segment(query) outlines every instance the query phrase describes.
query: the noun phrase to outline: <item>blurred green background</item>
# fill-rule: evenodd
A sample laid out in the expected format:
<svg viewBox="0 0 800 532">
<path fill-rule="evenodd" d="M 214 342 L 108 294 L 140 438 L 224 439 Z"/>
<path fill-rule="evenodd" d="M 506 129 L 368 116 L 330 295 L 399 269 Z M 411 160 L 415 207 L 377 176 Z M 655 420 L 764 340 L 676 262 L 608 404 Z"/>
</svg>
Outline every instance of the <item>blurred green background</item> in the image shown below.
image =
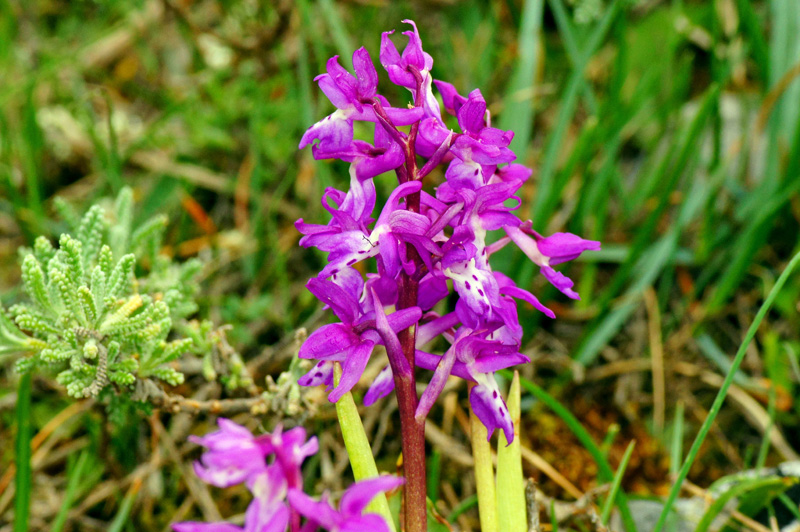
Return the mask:
<svg viewBox="0 0 800 532">
<path fill-rule="evenodd" d="M 558 397 L 601 441 L 612 425 L 623 434 L 609 439 L 610 462 L 617 464 L 630 438 L 640 441 L 626 477 L 626 489 L 645 494 L 665 494 L 668 470 L 676 471 L 673 422 L 676 404 L 686 405 L 686 440 L 690 442 L 762 301 L 800 242 L 800 4 L 795 0 L 580 0 L 430 1 L 236 0 L 42 1 L 0 0 L 0 292 L 7 307 L 19 296 L 17 250 L 40 234 L 56 237 L 65 227 L 54 212 L 53 197 L 62 196 L 79 211 L 129 185 L 134 188 L 141 220 L 161 211 L 170 217 L 168 253 L 180 259 L 197 256 L 208 260 L 204 283 L 206 311 L 219 323 L 231 323 L 230 340 L 247 359 L 292 336 L 298 326 L 318 323 L 318 303 L 302 286 L 324 264 L 324 256 L 298 247 L 294 220 L 326 221 L 318 200 L 325 187 L 347 188 L 347 167 L 343 163 L 317 162 L 296 147 L 304 130 L 333 109 L 312 81 L 335 53 L 349 67 L 352 50 L 365 45 L 377 63 L 381 30 L 405 31 L 404 17 L 417 21 L 425 50 L 434 57 L 433 77 L 454 83 L 462 94 L 479 87 L 489 103 L 495 126 L 516 131 L 513 148 L 535 174 L 522 191 L 521 215 L 544 234 L 565 230 L 603 242 L 603 249 L 566 268 L 583 299 L 575 304 L 548 287 L 518 252 L 499 255 L 497 268 L 533 290 L 560 318 L 545 322 L 529 308 L 519 308 L 527 326 L 525 350 L 535 361 L 523 373 Z M 689 478 L 704 486 L 720 475 L 761 462 L 798 458 L 800 413 L 794 399 L 800 380 L 799 281 L 795 274 L 782 291 L 749 350 L 735 382 L 748 401 L 729 401 Z M 560 428 L 558 417 L 527 400 L 528 443 L 583 490 L 594 484 L 597 472 L 584 449 Z M 36 428 L 65 406 L 57 392 L 41 385 Z M 175 495 L 151 503 L 163 513 L 135 529 L 161 529 L 182 500 Z M 13 400 L 0 397 L 0 438 L 10 442 Z M 99 519 L 115 515 L 125 489 L 113 501 L 85 509 Z M 7 364 L 0 371 L 0 393 L 11 397 L 15 378 Z M 126 466 L 111 464 L 94 480 L 122 478 Z M 385 92 L 395 106 L 407 103 L 407 93 Z M 11 462 L 11 448 L 1 446 L 0 471 Z M 7 507 L 0 477 L 0 526 Z M 47 473 L 58 479 L 64 468 L 56 465 Z M 470 495 L 468 482 L 458 497 Z"/>
</svg>

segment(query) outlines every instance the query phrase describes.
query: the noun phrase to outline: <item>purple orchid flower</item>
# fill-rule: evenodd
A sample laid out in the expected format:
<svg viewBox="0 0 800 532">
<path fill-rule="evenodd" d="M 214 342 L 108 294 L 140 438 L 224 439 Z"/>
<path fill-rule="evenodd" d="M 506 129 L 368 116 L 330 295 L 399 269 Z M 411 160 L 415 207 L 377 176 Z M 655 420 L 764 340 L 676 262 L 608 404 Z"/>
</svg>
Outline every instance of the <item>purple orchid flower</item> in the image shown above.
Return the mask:
<svg viewBox="0 0 800 532">
<path fill-rule="evenodd" d="M 412 67 L 419 72 L 430 72 L 433 65 L 433 60 L 431 56 L 423 51 L 420 37 L 416 25 L 413 21 L 406 19 L 401 21 L 411 25 L 414 30 L 402 32 L 408 37 L 409 41 L 401 56 L 390 37 L 394 30 L 383 33 L 381 38 L 380 61 L 388 73 L 392 83 L 414 90 L 417 88 L 417 80 L 408 67 Z"/>
<path fill-rule="evenodd" d="M 513 440 L 514 434 L 512 421 L 493 375 L 495 371 L 530 361 L 528 357 L 518 352 L 517 345 L 507 345 L 487 338 L 487 331 L 477 331 L 464 327 L 457 331 L 453 344 L 442 357 L 417 350 L 417 355 L 420 366 L 434 370 L 434 375 L 420 400 L 416 415 L 423 420 L 441 392 L 448 377 L 452 374 L 476 383 L 470 394 L 470 402 L 473 410 L 486 427 L 490 438 L 495 428 L 499 428 L 503 430 L 509 443 Z"/>
<path fill-rule="evenodd" d="M 380 399 L 389 395 L 394 389 L 393 373 L 390 365 L 386 365 L 375 378 L 362 399 L 365 406 L 370 406 Z"/>
<path fill-rule="evenodd" d="M 354 484 L 345 491 L 340 501 L 338 511 L 330 504 L 328 496 L 324 494 L 320 501 L 316 501 L 299 490 L 291 490 L 288 495 L 291 506 L 308 519 L 310 523 L 330 532 L 389 532 L 389 527 L 381 515 L 369 513 L 364 514 L 364 510 L 373 498 L 379 493 L 386 492 L 396 488 L 403 484 L 404 480 L 399 477 L 385 475 L 380 477 L 361 481 Z"/>
<path fill-rule="evenodd" d="M 458 122 L 464 134 L 457 138 L 451 150 L 457 157 L 466 163 L 475 162 L 482 164 L 492 165 L 513 161 L 516 157 L 512 151 L 507 148 L 513 138 L 513 132 L 500 130 L 489 126 L 486 103 L 479 89 L 476 89 L 469 94 L 468 100 L 459 109 L 457 113 Z"/>
<path fill-rule="evenodd" d="M 290 489 L 302 486 L 301 465 L 305 459 L 317 453 L 319 446 L 316 437 L 308 439 L 304 427 L 296 427 L 285 432 L 280 424 L 262 444 L 268 454 L 274 454 L 278 465 L 286 478 L 287 485 Z"/>
<path fill-rule="evenodd" d="M 375 187 L 371 180 L 360 181 L 355 176 L 351 176 L 351 188 L 347 193 L 328 187 L 323 194 L 321 204 L 333 217 L 327 225 L 308 224 L 301 218 L 295 222 L 295 228 L 305 236 L 300 239 L 300 246 L 307 247 L 330 248 L 330 241 L 340 238 L 341 234 L 351 231 L 359 231 L 369 234 L 368 226 L 373 222 L 371 215 L 375 205 L 376 198 Z M 329 205 L 329 201 L 334 203 L 335 208 Z"/>
<path fill-rule="evenodd" d="M 271 433 L 255 437 L 248 429 L 222 417 L 218 421 L 221 430 L 192 440 L 209 448 L 203 457 L 204 471 L 213 470 L 225 471 L 233 469 L 239 472 L 239 483 L 244 482 L 254 497 L 246 510 L 244 525 L 240 526 L 225 522 L 212 523 L 182 522 L 171 525 L 174 532 L 286 532 L 287 528 L 299 532 L 313 532 L 321 527 L 330 532 L 352 532 L 368 530 L 378 532 L 390 530 L 383 518 L 376 514 L 364 514 L 365 508 L 376 494 L 394 489 L 403 483 L 403 478 L 384 476 L 358 482 L 346 490 L 336 511 L 329 503 L 325 494 L 322 501 L 316 502 L 302 492 L 302 479 L 300 468 L 304 460 L 319 451 L 316 437 L 307 439 L 305 430 L 301 426 L 284 432 L 280 426 Z M 200 477 L 218 486 L 231 486 L 231 475 L 219 477 Z M 301 516 L 307 517 L 307 522 L 301 526 Z M 249 467 L 245 464 L 248 459 L 251 463 Z M 274 461 L 267 463 L 272 456 Z"/>
<path fill-rule="evenodd" d="M 442 97 L 445 109 L 451 115 L 456 116 L 461 107 L 467 102 L 467 98 L 459 94 L 454 85 L 444 81 L 438 80 L 434 80 L 433 83 L 437 88 Z"/>
<path fill-rule="evenodd" d="M 254 497 L 246 510 L 244 528 L 236 527 L 232 529 L 241 532 L 285 532 L 290 520 L 291 511 L 285 501 L 288 493 L 287 489 L 288 485 L 284 473 L 279 466 L 273 465 L 268 467 L 266 471 L 249 479 L 246 484 Z M 232 525 L 225 523 L 200 524 L 196 523 L 181 523 L 172 527 L 175 532 L 209 532 L 215 529 L 195 528 L 182 528 L 188 526 L 196 526 L 207 527 L 224 526 L 223 531 L 227 532 Z"/>
<path fill-rule="evenodd" d="M 505 226 L 504 230 L 515 243 L 540 269 L 545 278 L 569 298 L 574 299 L 580 299 L 579 295 L 572 289 L 574 282 L 561 273 L 554 270 L 552 266 L 577 258 L 583 251 L 600 249 L 601 243 L 597 241 L 585 240 L 575 235 L 568 233 L 556 233 L 546 238 L 530 229 L 530 221 L 518 227 Z"/>
<path fill-rule="evenodd" d="M 338 63 L 338 56 L 332 57 L 327 63 L 327 73 L 317 76 L 315 80 L 337 110 L 329 116 L 313 125 L 303 136 L 299 145 L 301 149 L 317 140 L 319 144 L 319 149 L 325 152 L 334 152 L 347 149 L 353 139 L 353 124 L 354 120 L 377 122 L 377 117 L 371 105 L 376 101 L 382 102 L 386 113 L 395 125 L 407 125 L 418 121 L 424 114 L 423 109 L 402 109 L 389 107 L 385 99 L 377 95 L 378 76 L 368 51 L 362 47 L 353 53 L 353 63 L 356 76 L 352 75 Z"/>
<path fill-rule="evenodd" d="M 513 181 L 506 183 L 498 183 L 481 187 L 477 192 L 467 189 L 458 190 L 457 195 L 465 207 L 461 215 L 461 223 L 454 229 L 452 237 L 442 247 L 444 253 L 441 262 L 441 272 L 453 281 L 453 285 L 460 298 L 475 315 L 487 320 L 493 319 L 494 309 L 501 305 L 499 287 L 489 264 L 489 254 L 485 242 L 486 231 L 498 229 L 507 225 L 514 226 L 520 221 L 509 211 L 513 208 L 504 206 L 505 201 L 511 198 L 522 182 Z M 447 200 L 455 200 L 443 194 Z"/>
<path fill-rule="evenodd" d="M 433 60 L 431 56 L 423 51 L 420 37 L 415 23 L 410 20 L 402 20 L 413 27 L 413 31 L 402 32 L 408 37 L 408 43 L 401 56 L 390 37 L 394 30 L 382 34 L 379 60 L 387 71 L 390 79 L 394 84 L 405 87 L 410 91 L 415 102 L 419 100 L 425 116 L 435 120 L 443 126 L 439 104 L 432 90 L 433 79 L 430 73 L 433 65 Z"/>
<path fill-rule="evenodd" d="M 427 157 L 432 157 L 435 152 L 446 142 L 452 133 L 439 118 L 433 117 L 427 117 L 419 122 L 419 133 L 416 140 L 415 147 L 415 151 L 420 155 Z M 441 160 L 447 162 L 453 159 L 454 155 L 449 149 Z"/>
<path fill-rule="evenodd" d="M 266 453 L 263 444 L 248 429 L 229 420 L 220 417 L 218 423 L 220 430 L 201 437 L 189 436 L 189 440 L 208 449 L 202 456 L 200 461 L 194 463 L 194 471 L 203 481 L 218 487 L 227 487 L 242 483 L 248 479 L 265 472 L 268 468 L 265 461 Z"/>
<path fill-rule="evenodd" d="M 422 318 L 426 321 L 420 325 L 417 332 L 416 345 L 418 349 L 423 347 L 428 343 L 440 335 L 446 335 L 448 331 L 457 326 L 460 321 L 455 311 L 444 316 L 439 316 L 434 313 L 430 313 Z M 394 383 L 391 365 L 387 365 L 380 372 L 368 389 L 364 397 L 363 402 L 365 406 L 370 406 L 379 399 L 386 396 L 394 390 Z M 434 366 L 424 366 L 428 369 L 434 369 L 435 363 Z"/>
<path fill-rule="evenodd" d="M 332 151 L 325 151 L 321 143 L 312 146 L 313 157 L 318 160 L 335 158 L 352 163 L 351 170 L 359 181 L 364 181 L 399 167 L 403 164 L 405 156 L 399 144 L 392 139 L 382 126 L 376 124 L 374 135 L 375 142 L 374 146 L 364 141 L 358 140 L 352 140 L 346 148 Z"/>
<path fill-rule="evenodd" d="M 514 132 L 493 128 L 484 95 L 477 88 L 463 97 L 450 82 L 432 79 L 433 58 L 425 52 L 415 23 L 405 20 L 413 28 L 403 33 L 409 41 L 401 53 L 392 41 L 392 32 L 382 33 L 379 59 L 391 82 L 410 91 L 414 105 L 393 107 L 377 92 L 377 74 L 368 53 L 361 48 L 354 56 L 355 77 L 343 69 L 334 58 L 318 81 L 337 109 L 331 116 L 308 130 L 300 146 L 319 141 L 312 149 L 315 158 L 336 158 L 350 163 L 350 191 L 328 189 L 322 201 L 332 218 L 327 225 L 295 224 L 303 235 L 300 244 L 328 252 L 328 262 L 308 288 L 338 316 L 341 322 L 324 326 L 309 337 L 300 354 L 319 362 L 300 382 L 305 385 L 324 384 L 331 389 L 333 364 L 343 364 L 343 383 L 328 396 L 334 401 L 358 382 L 375 345 L 384 345 L 390 362 L 370 384 L 363 401 L 368 405 L 396 390 L 403 423 L 403 453 L 416 464 L 415 482 L 419 482 L 421 453 L 419 432 L 450 375 L 474 382 L 470 392 L 471 408 L 490 431 L 503 430 L 509 442 L 514 439 L 513 426 L 493 372 L 528 361 L 520 352 L 523 333 L 517 310 L 521 300 L 554 319 L 554 313 L 533 294 L 491 267 L 490 256 L 512 241 L 539 266 L 544 276 L 569 297 L 577 298 L 572 281 L 554 269 L 557 264 L 574 259 L 584 251 L 599 249 L 600 244 L 563 232 L 544 238 L 514 214 L 521 201 L 517 194 L 533 171 L 512 161 L 517 157 L 509 147 Z M 394 169 L 398 182 L 375 221 L 372 217 L 376 200 L 375 178 Z M 376 122 L 372 140 L 353 140 L 354 120 Z M 415 393 L 415 367 L 434 372 L 421 397 Z M 422 185 L 436 167 L 444 168 L 444 181 L 433 189 Z M 428 352 L 432 340 L 442 337 L 451 344 L 443 355 Z M 441 107 L 456 118 L 460 132 L 450 131 L 441 114 Z M 415 438 L 405 438 L 408 426 L 417 431 Z M 441 104 L 434 98 L 433 85 L 441 96 Z M 358 265 L 366 259 L 376 259 L 372 265 Z M 410 491 L 424 494 L 424 485 Z M 388 307 L 400 309 L 386 315 Z"/>
<path fill-rule="evenodd" d="M 195 471 L 203 481 L 219 487 L 227 487 L 244 482 L 254 498 L 246 510 L 244 528 L 225 522 L 217 523 L 184 522 L 171 525 L 175 532 L 284 532 L 292 519 L 299 525 L 299 515 L 291 510 L 286 502 L 288 490 L 302 487 L 300 467 L 304 460 L 318 451 L 318 443 L 316 437 L 307 438 L 304 428 L 298 427 L 284 432 L 280 425 L 270 434 L 255 436 L 246 428 L 227 419 L 219 418 L 218 423 L 220 430 L 201 437 L 190 436 L 190 440 L 208 448 L 199 461 L 195 463 Z M 270 465 L 267 459 L 273 455 L 275 459 Z"/>
<path fill-rule="evenodd" d="M 409 212 L 399 207 L 401 199 L 420 190 L 421 184 L 418 180 L 400 185 L 390 196 L 372 230 L 367 229 L 363 223 L 359 223 L 343 210 L 331 211 L 339 223 L 335 225 L 317 226 L 306 224 L 300 218 L 295 226 L 308 237 L 301 239 L 300 244 L 306 247 L 314 246 L 321 250 L 330 252 L 328 259 L 330 263 L 319 273 L 319 278 L 323 279 L 366 259 L 380 255 L 383 267 L 392 278 L 400 269 L 404 261 L 405 250 L 400 248 L 400 243 L 406 241 L 431 251 L 433 244 L 426 239 L 417 238 L 413 235 L 424 234 L 427 230 L 429 222 L 424 216 Z"/>
<path fill-rule="evenodd" d="M 186 522 L 185 522 L 172 524 L 171 526 L 174 532 L 243 532 L 243 528 L 232 524 L 223 522 L 219 523 Z"/>
<path fill-rule="evenodd" d="M 245 522 L 243 527 L 238 526 L 225 522 L 212 523 L 192 522 L 182 522 L 171 525 L 174 532 L 286 532 L 290 517 L 290 510 L 284 502 L 279 502 L 273 505 L 257 498 L 251 502 L 245 514 Z M 284 498 L 286 491 L 284 487 Z"/>
<path fill-rule="evenodd" d="M 329 306 L 341 322 L 323 326 L 310 335 L 299 351 L 300 358 L 305 358 L 342 363 L 343 374 L 339 386 L 334 389 L 329 396 L 330 402 L 335 402 L 354 387 L 360 379 L 375 346 L 384 343 L 376 322 L 378 315 L 383 313 L 383 305 L 380 303 L 380 312 L 365 313 L 360 303 L 355 298 L 333 282 L 314 278 L 308 282 L 307 287 L 312 293 Z M 386 317 L 390 334 L 395 335 L 397 331 L 405 329 L 418 321 L 422 314 L 418 306 L 397 311 Z M 320 368 L 319 364 L 299 380 L 300 385 L 314 385 L 327 378 L 323 373 L 331 370 Z M 327 384 L 331 381 L 323 381 Z"/>
</svg>

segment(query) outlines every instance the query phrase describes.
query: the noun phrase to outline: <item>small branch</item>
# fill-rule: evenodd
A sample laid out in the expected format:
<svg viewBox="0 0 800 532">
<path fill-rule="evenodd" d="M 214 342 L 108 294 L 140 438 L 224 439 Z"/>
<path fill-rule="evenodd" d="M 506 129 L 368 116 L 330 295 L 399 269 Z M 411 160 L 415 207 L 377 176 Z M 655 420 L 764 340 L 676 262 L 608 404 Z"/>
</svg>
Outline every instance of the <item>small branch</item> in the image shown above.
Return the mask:
<svg viewBox="0 0 800 532">
<path fill-rule="evenodd" d="M 599 532 L 607 532 L 608 528 L 603 526 L 597 513 L 594 502 L 597 496 L 609 490 L 610 485 L 602 485 L 586 492 L 584 496 L 573 502 L 565 502 L 549 497 L 543 493 L 534 486 L 535 494 L 536 498 L 542 501 L 544 507 L 550 519 L 560 524 L 572 518 L 582 515 L 588 517 L 591 522 L 596 526 L 595 530 Z"/>
<path fill-rule="evenodd" d="M 95 378 L 91 385 L 83 390 L 84 397 L 97 397 L 102 390 L 109 382 L 107 373 L 108 355 L 107 348 L 102 343 L 98 342 L 97 344 L 98 352 L 98 362 L 97 362 Z"/>
<path fill-rule="evenodd" d="M 526 496 L 528 521 L 528 532 L 541 532 L 540 521 L 540 511 L 538 501 L 536 497 L 536 482 L 529 478 L 526 482 L 525 492 Z"/>
<path fill-rule="evenodd" d="M 244 412 L 248 412 L 254 415 L 265 414 L 270 410 L 270 401 L 263 397 L 199 401 L 178 396 L 168 396 L 168 399 L 164 407 L 175 413 L 180 412 L 201 413 L 209 413 L 217 415 L 232 415 Z"/>
<path fill-rule="evenodd" d="M 255 415 L 265 414 L 270 411 L 273 402 L 263 395 L 256 397 L 229 399 L 218 399 L 201 401 L 180 396 L 168 394 L 162 391 L 162 396 L 152 396 L 149 400 L 154 407 L 176 413 L 185 412 L 194 414 L 205 413 L 228 416 L 245 412 Z"/>
</svg>

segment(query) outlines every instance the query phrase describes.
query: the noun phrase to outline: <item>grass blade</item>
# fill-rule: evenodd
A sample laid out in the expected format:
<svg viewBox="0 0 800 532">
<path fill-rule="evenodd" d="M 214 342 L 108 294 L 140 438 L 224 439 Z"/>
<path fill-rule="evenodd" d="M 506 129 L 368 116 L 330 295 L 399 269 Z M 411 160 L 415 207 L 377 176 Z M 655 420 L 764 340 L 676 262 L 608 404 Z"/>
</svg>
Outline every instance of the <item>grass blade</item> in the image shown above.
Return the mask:
<svg viewBox="0 0 800 532">
<path fill-rule="evenodd" d="M 107 532 L 121 532 L 128 521 L 131 510 L 141 487 L 141 479 L 137 478 L 131 485 L 124 498 L 120 508 L 109 527 Z"/>
<path fill-rule="evenodd" d="M 19 380 L 16 410 L 17 433 L 16 438 L 16 464 L 14 514 L 14 532 L 26 532 L 30 529 L 28 525 L 32 485 L 31 450 L 31 399 L 32 377 L 30 373 L 24 373 Z"/>
<path fill-rule="evenodd" d="M 505 96 L 505 107 L 499 121 L 499 127 L 504 130 L 513 130 L 515 134 L 510 148 L 522 157 L 526 150 L 530 141 L 533 123 L 534 109 L 531 101 L 535 86 L 535 75 L 538 69 L 539 51 L 539 42 L 538 37 L 540 31 L 543 7 L 543 0 L 526 0 L 524 5 L 518 41 L 519 57 Z"/>
<path fill-rule="evenodd" d="M 447 520 L 450 524 L 454 523 L 459 516 L 473 507 L 478 503 L 478 495 L 472 495 L 464 500 L 456 506 L 448 516 Z"/>
<path fill-rule="evenodd" d="M 440 450 L 434 450 L 427 462 L 428 473 L 427 478 L 427 497 L 435 504 L 439 497 L 439 489 L 441 477 L 441 468 L 442 456 Z"/>
<path fill-rule="evenodd" d="M 696 181 L 670 230 L 656 242 L 652 244 L 652 234 L 662 211 L 668 206 L 665 202 L 660 204 L 637 233 L 634 242 L 630 247 L 628 259 L 616 273 L 610 285 L 599 298 L 600 316 L 596 323 L 584 337 L 578 347 L 574 359 L 584 365 L 590 364 L 600 351 L 617 332 L 628 317 L 638 306 L 641 295 L 646 287 L 652 285 L 663 270 L 674 258 L 682 231 L 698 214 L 710 194 L 717 189 L 717 185 L 725 175 L 725 167 L 721 167 L 708 183 Z M 621 303 L 609 312 L 608 308 L 619 290 L 628 281 L 634 272 L 636 275 L 622 298 Z M 705 100 L 708 104 L 718 91 L 712 89 L 712 94 Z M 674 182 L 669 187 L 670 192 L 674 187 Z"/>
<path fill-rule="evenodd" d="M 758 251 L 763 245 L 773 225 L 778 212 L 797 192 L 800 187 L 800 179 L 783 191 L 763 202 L 760 210 L 754 214 L 749 225 L 742 230 L 731 250 L 732 255 L 727 267 L 714 287 L 710 295 L 706 306 L 708 313 L 712 314 L 721 310 L 734 291 L 738 288 L 752 263 L 753 259 Z M 754 191 L 755 195 L 759 191 Z"/>
<path fill-rule="evenodd" d="M 543 227 L 544 222 L 550 218 L 551 212 L 544 210 L 544 206 L 548 204 L 553 190 L 553 179 L 556 163 L 569 125 L 576 110 L 578 93 L 584 74 L 584 70 L 589 59 L 598 48 L 608 32 L 622 4 L 621 0 L 615 0 L 608 9 L 589 37 L 580 57 L 580 61 L 574 68 L 564 91 L 564 95 L 557 119 L 556 126 L 549 136 L 541 169 L 539 175 L 539 182 L 535 201 L 531 206 L 527 215 L 532 218 L 534 227 Z M 532 270 L 532 266 L 528 264 L 526 268 Z"/>
<path fill-rule="evenodd" d="M 36 108 L 34 95 L 35 89 L 35 82 L 31 82 L 27 88 L 25 104 L 23 108 L 23 121 L 19 148 L 25 174 L 25 184 L 28 207 L 35 217 L 37 228 L 44 227 L 45 215 L 43 207 L 41 186 L 41 171 L 42 153 L 44 141 L 42 132 L 38 125 L 36 117 Z"/>
<path fill-rule="evenodd" d="M 735 375 L 743 359 L 748 346 L 753 339 L 761 323 L 787 279 L 800 260 L 800 251 L 791 260 L 773 287 L 758 312 L 735 356 L 730 371 L 726 376 L 706 419 L 703 424 L 675 480 L 661 514 L 653 532 L 660 532 L 666 523 L 667 517 L 676 499 L 690 468 L 697 456 L 701 446 L 722 406 Z"/>
<path fill-rule="evenodd" d="M 337 7 L 331 0 L 318 0 L 318 4 L 322 12 L 323 18 L 327 23 L 342 62 L 348 67 L 352 67 L 352 53 L 356 50 L 342 20 Z"/>
<path fill-rule="evenodd" d="M 67 487 L 61 507 L 51 528 L 51 532 L 60 532 L 65 524 L 68 514 L 77 491 L 78 486 L 83 476 L 83 471 L 86 465 L 89 456 L 88 451 L 83 451 L 69 474 Z"/>
<path fill-rule="evenodd" d="M 607 525 L 615 502 L 620 491 L 622 480 L 633 451 L 635 446 L 635 441 L 631 441 L 628 446 L 624 454 L 611 486 L 611 488 L 602 509 L 601 516 L 601 522 L 605 525 Z"/>
<path fill-rule="evenodd" d="M 696 343 L 699 348 L 701 353 L 711 362 L 717 366 L 721 373 L 726 374 L 730 371 L 730 361 L 727 354 L 720 349 L 711 337 L 707 333 L 703 333 L 696 339 Z M 741 386 L 747 387 L 752 385 L 751 379 L 743 371 L 737 371 L 734 377 L 734 383 Z"/>
<path fill-rule="evenodd" d="M 684 407 L 683 402 L 678 402 L 676 408 L 672 431 L 672 436 L 670 444 L 670 476 L 676 476 L 679 471 L 679 465 L 682 461 L 683 449 L 684 421 Z"/>
<path fill-rule="evenodd" d="M 736 3 L 743 31 L 749 38 L 753 57 L 756 64 L 757 64 L 763 80 L 769 80 L 769 50 L 757 17 L 749 0 L 736 0 Z"/>
<path fill-rule="evenodd" d="M 784 477 L 770 477 L 766 478 L 747 479 L 735 485 L 717 498 L 709 507 L 696 527 L 695 532 L 707 532 L 716 518 L 725 508 L 728 503 L 736 498 L 738 498 L 748 492 L 766 488 L 786 488 L 791 481 Z"/>
<path fill-rule="evenodd" d="M 785 493 L 780 493 L 777 497 L 782 503 L 797 520 L 800 521 L 800 509 L 796 503 Z"/>
<path fill-rule="evenodd" d="M 562 0 L 548 0 L 549 4 L 559 30 L 565 48 L 574 68 L 580 64 L 581 59 L 581 55 L 574 32 L 575 30 Z M 581 77 L 582 82 L 581 89 L 584 93 L 584 97 L 587 106 L 591 114 L 596 114 L 598 107 L 595 96 L 590 86 L 586 83 L 585 78 Z"/>
<path fill-rule="evenodd" d="M 756 461 L 756 469 L 760 469 L 765 467 L 767 456 L 770 448 L 771 436 L 775 422 L 776 410 L 776 390 L 774 385 L 769 387 L 768 408 L 768 422 L 759 450 Z"/>
<path fill-rule="evenodd" d="M 655 207 L 637 232 L 633 243 L 630 248 L 630 259 L 636 259 L 653 240 L 653 234 L 664 212 L 668 208 L 670 195 L 677 185 L 692 155 L 696 150 L 696 144 L 704 128 L 706 122 L 713 108 L 713 104 L 720 96 L 720 86 L 712 86 L 707 92 L 701 103 L 697 112 L 689 124 L 681 138 L 674 146 L 676 152 L 674 164 L 669 167 L 667 158 L 659 168 L 651 181 L 657 189 L 646 190 L 648 194 L 653 193 L 657 203 Z M 622 267 L 615 275 L 600 305 L 604 308 L 617 294 L 628 278 L 635 264 L 635 260 L 629 260 Z M 714 180 L 720 179 L 725 174 L 719 174 Z M 692 212 L 697 212 L 698 206 Z"/>
</svg>

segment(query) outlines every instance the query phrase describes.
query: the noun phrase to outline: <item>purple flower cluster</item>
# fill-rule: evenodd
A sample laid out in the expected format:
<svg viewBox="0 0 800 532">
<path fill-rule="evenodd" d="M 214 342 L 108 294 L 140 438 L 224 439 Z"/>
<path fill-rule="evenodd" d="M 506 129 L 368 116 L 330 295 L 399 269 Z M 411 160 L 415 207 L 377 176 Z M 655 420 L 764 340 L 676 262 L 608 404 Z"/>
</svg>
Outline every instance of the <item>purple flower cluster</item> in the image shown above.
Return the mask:
<svg viewBox="0 0 800 532">
<path fill-rule="evenodd" d="M 486 102 L 478 88 L 464 97 L 450 84 L 431 77 L 432 57 L 424 51 L 415 23 L 405 20 L 412 26 L 405 49 L 400 53 L 390 38 L 392 32 L 383 33 L 379 58 L 391 82 L 410 91 L 413 106 L 391 107 L 386 98 L 377 93 L 378 76 L 368 50 L 361 48 L 353 54 L 354 76 L 339 64 L 337 56 L 327 62 L 327 71 L 315 80 L 337 110 L 311 127 L 303 136 L 299 148 L 311 145 L 315 159 L 339 159 L 350 163 L 350 189 L 346 192 L 328 187 L 321 202 L 332 218 L 325 226 L 298 220 L 295 227 L 303 234 L 300 245 L 328 252 L 328 264 L 308 284 L 308 289 L 334 312 L 340 322 L 326 325 L 312 334 L 300 350 L 300 357 L 319 361 L 300 381 L 301 385 L 333 385 L 333 363 L 340 362 L 344 376 L 328 397 L 335 402 L 358 382 L 376 345 L 384 345 L 390 363 L 370 386 L 364 401 L 369 404 L 393 391 L 398 374 L 413 375 L 416 367 L 434 371 L 432 378 L 416 407 L 416 420 L 424 418 L 441 392 L 450 374 L 475 383 L 470 394 L 471 407 L 491 433 L 500 427 L 511 442 L 514 427 L 493 375 L 495 371 L 530 360 L 519 352 L 523 332 L 517 316 L 517 300 L 523 300 L 553 319 L 555 315 L 534 296 L 489 265 L 491 255 L 512 241 L 540 268 L 545 278 L 569 298 L 578 299 L 571 280 L 552 267 L 577 257 L 584 251 L 600 249 L 600 243 L 561 232 L 545 238 L 512 213 L 520 205 L 516 193 L 533 171 L 513 162 L 516 157 L 509 146 L 514 133 L 492 127 Z M 399 182 L 374 220 L 377 193 L 372 179 L 394 169 Z M 430 192 L 423 188 L 423 179 L 439 165 L 446 166 L 443 181 Z M 374 133 L 372 143 L 354 138 L 354 122 L 369 122 Z M 441 335 L 451 344 L 443 356 L 426 351 L 426 345 Z M 458 295 L 453 310 L 439 314 L 434 310 L 453 290 Z M 411 327 L 415 336 L 411 357 L 397 335 Z M 361 274 L 355 267 L 367 259 L 375 259 L 372 273 Z M 447 114 L 454 116 L 460 132 L 450 130 L 445 121 Z M 487 237 L 492 230 L 501 232 L 492 242 Z M 436 86 L 445 114 L 432 88 Z"/>
<path fill-rule="evenodd" d="M 220 430 L 201 437 L 191 436 L 190 440 L 207 448 L 200 461 L 195 463 L 195 472 L 206 483 L 219 487 L 227 487 L 244 483 L 254 497 L 246 512 L 244 528 L 228 523 L 209 523 L 183 522 L 172 525 L 174 532 L 286 532 L 287 528 L 294 532 L 313 532 L 321 528 L 331 532 L 366 530 L 377 532 L 389 532 L 388 526 L 380 515 L 364 514 L 364 510 L 377 493 L 391 490 L 403 484 L 402 477 L 384 476 L 358 482 L 347 489 L 342 496 L 338 510 L 331 506 L 326 493 L 319 503 L 302 492 L 301 464 L 308 457 L 316 453 L 318 449 L 317 437 L 306 438 L 305 429 L 298 427 L 284 432 L 280 426 L 273 433 L 255 436 L 246 428 L 222 417 L 218 422 Z M 301 527 L 301 518 L 306 519 Z"/>
</svg>

